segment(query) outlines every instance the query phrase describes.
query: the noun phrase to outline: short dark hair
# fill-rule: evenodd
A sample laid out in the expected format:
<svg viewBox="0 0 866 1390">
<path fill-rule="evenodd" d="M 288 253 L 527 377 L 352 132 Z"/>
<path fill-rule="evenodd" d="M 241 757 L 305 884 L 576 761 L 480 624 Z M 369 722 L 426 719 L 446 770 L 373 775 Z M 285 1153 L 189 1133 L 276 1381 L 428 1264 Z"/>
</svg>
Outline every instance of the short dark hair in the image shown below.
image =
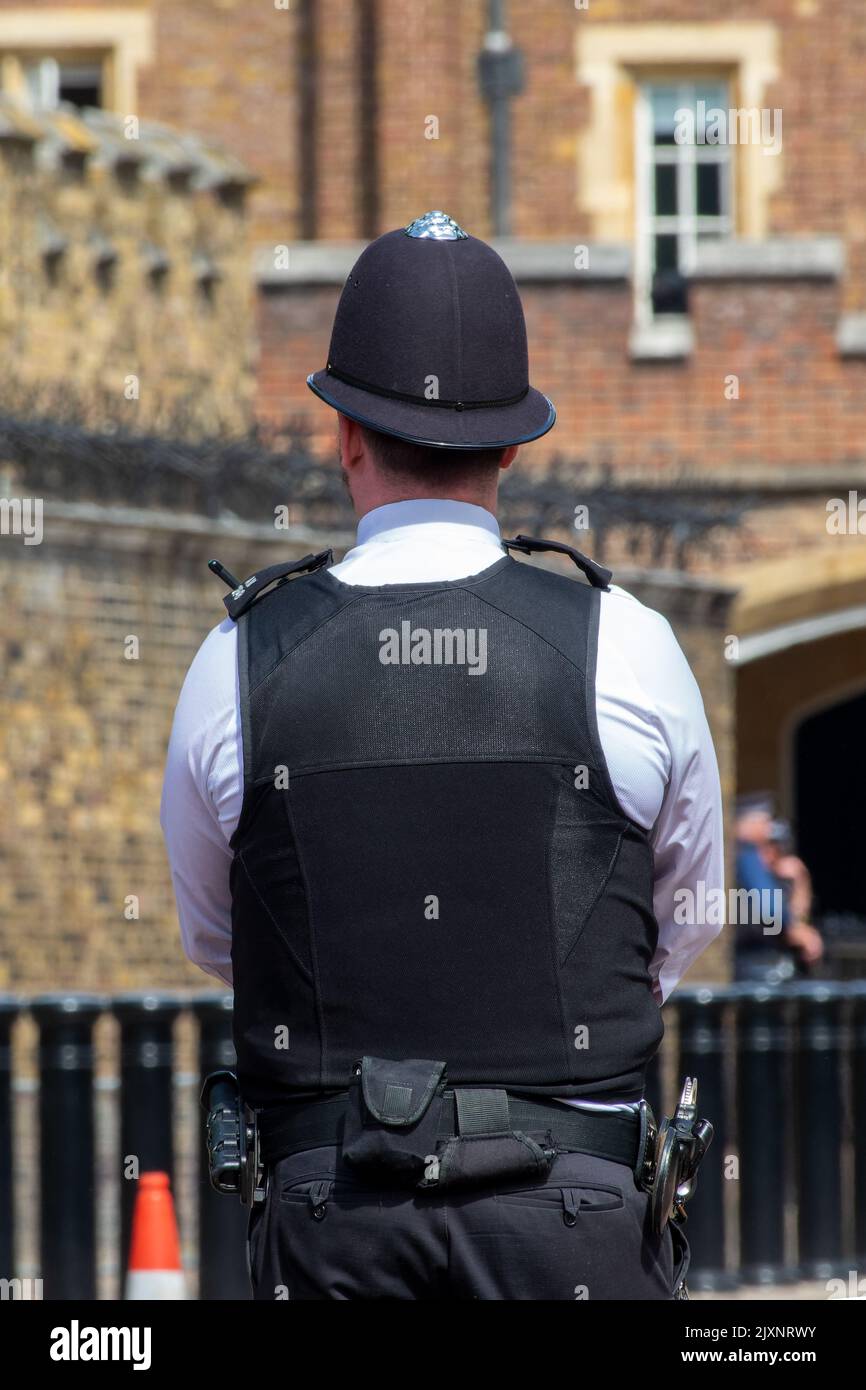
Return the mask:
<svg viewBox="0 0 866 1390">
<path fill-rule="evenodd" d="M 361 429 L 368 448 L 383 472 L 395 479 L 426 483 L 438 488 L 456 480 L 475 475 L 480 480 L 497 473 L 506 447 L 466 450 L 427 446 L 386 434 L 362 424 Z"/>
</svg>

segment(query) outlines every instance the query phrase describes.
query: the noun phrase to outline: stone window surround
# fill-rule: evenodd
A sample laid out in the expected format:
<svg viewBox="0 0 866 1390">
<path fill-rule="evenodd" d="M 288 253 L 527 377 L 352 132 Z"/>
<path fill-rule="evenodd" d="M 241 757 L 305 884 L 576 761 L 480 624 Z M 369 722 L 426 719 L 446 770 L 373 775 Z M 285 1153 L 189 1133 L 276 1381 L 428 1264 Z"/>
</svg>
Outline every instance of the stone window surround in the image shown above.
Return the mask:
<svg viewBox="0 0 866 1390">
<path fill-rule="evenodd" d="M 578 27 L 575 40 L 576 81 L 590 90 L 590 119 L 578 142 L 577 206 L 589 219 L 593 236 L 599 240 L 633 243 L 636 220 L 635 131 L 639 84 L 644 80 L 723 75 L 729 82 L 732 106 L 763 107 L 767 87 L 779 77 L 778 32 L 774 25 L 765 22 L 669 23 L 586 25 Z M 780 156 L 768 157 L 760 147 L 748 144 L 738 148 L 734 172 L 736 183 L 736 233 L 759 242 L 767 237 L 769 202 L 781 179 Z M 694 346 L 689 322 L 648 320 L 638 313 L 630 335 L 629 352 L 634 361 L 678 360 L 689 356 Z"/>
<path fill-rule="evenodd" d="M 106 107 L 122 114 L 136 114 L 139 68 L 154 61 L 154 22 L 152 14 L 139 8 L 28 8 L 0 9 L 0 68 L 4 90 L 19 93 L 23 85 L 22 56 L 106 56 Z"/>
<path fill-rule="evenodd" d="M 766 22 L 677 23 L 667 21 L 647 24 L 603 23 L 578 25 L 575 40 L 575 78 L 590 93 L 589 121 L 578 139 L 576 206 L 590 221 L 592 239 L 605 242 L 631 242 L 634 228 L 634 108 L 636 83 L 643 78 L 724 75 L 731 81 L 732 103 L 739 107 L 761 107 L 767 104 L 767 88 L 780 77 L 778 27 Z M 758 145 L 744 145 L 737 150 L 737 234 L 760 241 L 768 235 L 770 198 L 780 184 L 782 155 L 768 157 Z"/>
</svg>

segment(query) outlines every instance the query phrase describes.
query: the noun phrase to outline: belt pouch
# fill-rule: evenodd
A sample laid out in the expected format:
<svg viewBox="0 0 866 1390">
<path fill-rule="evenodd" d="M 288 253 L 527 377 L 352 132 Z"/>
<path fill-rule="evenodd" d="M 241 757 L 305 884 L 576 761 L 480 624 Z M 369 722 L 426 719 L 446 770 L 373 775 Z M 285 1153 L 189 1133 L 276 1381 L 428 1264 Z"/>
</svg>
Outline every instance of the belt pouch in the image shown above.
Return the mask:
<svg viewBox="0 0 866 1390">
<path fill-rule="evenodd" d="M 355 1074 L 349 1089 L 343 1141 L 343 1159 L 370 1178 L 415 1186 L 423 1176 L 426 1161 L 436 1150 L 446 1066 L 445 1062 L 416 1059 L 398 1061 L 365 1056 L 354 1067 Z"/>
<path fill-rule="evenodd" d="M 507 1093 L 503 1090 L 465 1088 L 455 1092 L 459 1134 L 446 1140 L 439 1150 L 436 1180 L 441 1188 L 459 1188 L 499 1182 L 505 1179 L 543 1181 L 549 1174 L 554 1153 L 553 1139 L 548 1131 L 544 1137 L 547 1149 L 523 1132 L 510 1128 Z"/>
</svg>

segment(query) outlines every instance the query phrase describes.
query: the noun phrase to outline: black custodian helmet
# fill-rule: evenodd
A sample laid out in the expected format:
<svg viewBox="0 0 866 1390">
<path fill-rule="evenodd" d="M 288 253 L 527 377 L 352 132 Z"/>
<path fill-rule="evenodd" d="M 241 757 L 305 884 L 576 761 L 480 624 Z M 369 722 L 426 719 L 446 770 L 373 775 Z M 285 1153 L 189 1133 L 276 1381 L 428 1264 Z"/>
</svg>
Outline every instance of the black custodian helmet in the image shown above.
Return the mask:
<svg viewBox="0 0 866 1390">
<path fill-rule="evenodd" d="M 373 429 L 424 445 L 453 449 L 484 449 L 528 442 L 548 432 L 557 417 L 551 401 L 529 384 L 527 340 L 523 309 L 514 279 L 504 261 L 490 245 L 465 233 L 445 212 L 431 211 L 405 227 L 386 233 L 367 245 L 348 276 L 336 312 L 326 368 L 307 376 L 308 387 L 330 406 Z"/>
</svg>

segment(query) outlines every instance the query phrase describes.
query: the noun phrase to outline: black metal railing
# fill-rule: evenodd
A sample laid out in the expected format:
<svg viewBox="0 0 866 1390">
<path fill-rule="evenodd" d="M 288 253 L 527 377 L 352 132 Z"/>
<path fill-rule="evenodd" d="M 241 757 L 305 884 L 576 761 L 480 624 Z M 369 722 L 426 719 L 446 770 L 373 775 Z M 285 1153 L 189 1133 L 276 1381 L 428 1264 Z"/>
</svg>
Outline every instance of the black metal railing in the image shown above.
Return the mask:
<svg viewBox="0 0 866 1390">
<path fill-rule="evenodd" d="M 746 1282 L 781 1285 L 793 1280 L 847 1278 L 866 1267 L 866 981 L 775 986 L 708 986 L 677 990 L 665 1007 L 666 1041 L 650 1069 L 647 1094 L 657 1114 L 669 1113 L 684 1074 L 699 1077 L 699 1113 L 712 1121 L 717 1132 L 701 1169 L 686 1228 L 692 1248 L 691 1289 L 728 1290 Z M 124 1160 L 134 1155 L 138 1171 L 161 1170 L 176 1178 L 180 1148 L 192 1173 L 184 1245 L 197 1251 L 198 1297 L 207 1300 L 249 1298 L 245 1249 L 246 1213 L 238 1202 L 210 1189 L 197 1094 L 202 1078 L 214 1069 L 233 1065 L 230 995 L 224 992 L 184 997 L 157 991 L 113 997 L 61 994 L 25 1000 L 0 996 L 0 1278 L 15 1280 L 22 1229 L 39 1218 L 37 1276 L 47 1299 L 95 1298 L 104 1236 L 97 1213 L 102 1197 L 97 1150 L 105 1144 L 96 1102 L 94 1028 L 109 1013 L 117 1021 L 118 1041 L 113 1058 L 114 1156 L 107 1167 L 118 1215 L 113 1225 L 115 1289 L 119 1295 L 127 1257 L 135 1184 Z M 15 1067 L 14 1026 L 27 1013 L 38 1028 L 38 1079 L 25 1084 Z M 14 1133 L 20 1091 L 38 1095 L 38 1142 L 31 1144 L 33 1172 L 21 1172 L 22 1135 Z M 196 1025 L 194 1075 L 178 1071 L 177 1026 L 182 1015 Z M 189 1102 L 179 1121 L 177 1097 L 182 1086 Z"/>
</svg>

